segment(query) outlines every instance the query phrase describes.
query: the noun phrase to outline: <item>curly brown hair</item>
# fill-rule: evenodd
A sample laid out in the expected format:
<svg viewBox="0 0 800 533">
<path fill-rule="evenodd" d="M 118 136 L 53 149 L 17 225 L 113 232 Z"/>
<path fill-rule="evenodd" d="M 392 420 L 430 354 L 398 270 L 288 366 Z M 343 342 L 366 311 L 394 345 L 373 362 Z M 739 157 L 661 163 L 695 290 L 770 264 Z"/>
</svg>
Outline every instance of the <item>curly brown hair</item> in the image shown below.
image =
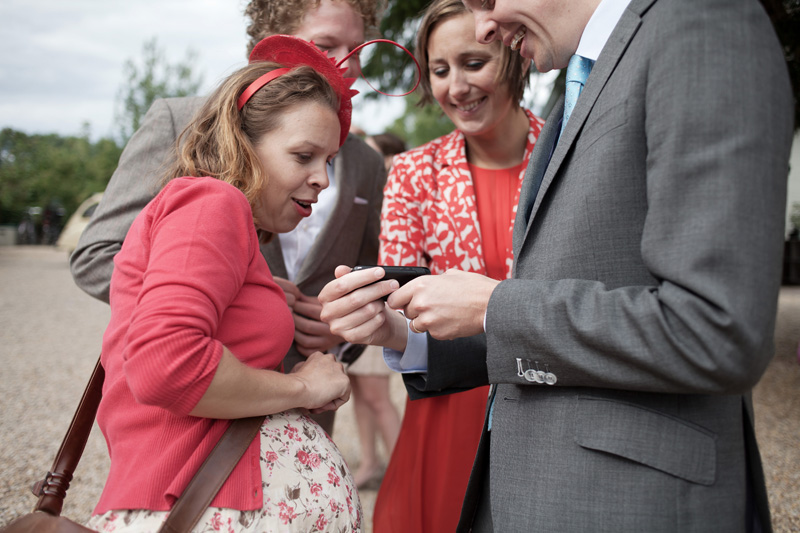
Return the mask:
<svg viewBox="0 0 800 533">
<path fill-rule="evenodd" d="M 294 34 L 308 11 L 319 7 L 321 0 L 251 0 L 245 9 L 244 14 L 250 21 L 247 27 L 247 33 L 250 38 L 247 49 L 248 55 L 255 45 L 265 37 L 275 34 Z M 386 0 L 333 0 L 337 1 L 345 1 L 350 4 L 355 12 L 361 16 L 364 22 L 365 34 L 368 38 L 379 37 L 378 27 L 385 8 Z"/>
</svg>

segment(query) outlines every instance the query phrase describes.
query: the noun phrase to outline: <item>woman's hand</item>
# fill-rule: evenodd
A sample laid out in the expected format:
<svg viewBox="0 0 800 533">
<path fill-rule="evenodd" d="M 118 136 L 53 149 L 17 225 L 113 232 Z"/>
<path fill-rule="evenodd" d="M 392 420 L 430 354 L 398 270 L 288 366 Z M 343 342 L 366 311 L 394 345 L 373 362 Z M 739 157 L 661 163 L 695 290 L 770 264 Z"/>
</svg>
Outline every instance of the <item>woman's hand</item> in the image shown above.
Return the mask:
<svg viewBox="0 0 800 533">
<path fill-rule="evenodd" d="M 400 351 L 405 351 L 407 339 L 407 327 L 405 318 L 387 306 L 381 298 L 400 288 L 396 280 L 381 280 L 385 273 L 380 267 L 352 272 L 350 267 L 341 265 L 335 269 L 336 279 L 328 283 L 319 294 L 319 300 L 322 305 L 321 319 L 329 325 L 331 332 L 354 344 L 366 344 L 384 346 Z"/>
<path fill-rule="evenodd" d="M 314 352 L 306 360 L 295 365 L 290 374 L 303 384 L 304 391 L 301 396 L 302 401 L 301 406 L 313 413 L 336 410 L 349 400 L 351 390 L 350 381 L 341 363 L 337 362 L 332 354 L 324 354 L 320 352 Z"/>
<path fill-rule="evenodd" d="M 337 409 L 350 398 L 350 383 L 342 364 L 336 361 L 332 354 L 313 353 L 307 360 L 296 365 L 290 374 L 284 374 L 280 371 L 254 368 L 239 361 L 227 348 L 223 348 L 223 354 L 209 387 L 189 415 L 200 417 L 229 419 L 277 413 L 294 408 L 306 409 L 314 413 Z"/>
</svg>

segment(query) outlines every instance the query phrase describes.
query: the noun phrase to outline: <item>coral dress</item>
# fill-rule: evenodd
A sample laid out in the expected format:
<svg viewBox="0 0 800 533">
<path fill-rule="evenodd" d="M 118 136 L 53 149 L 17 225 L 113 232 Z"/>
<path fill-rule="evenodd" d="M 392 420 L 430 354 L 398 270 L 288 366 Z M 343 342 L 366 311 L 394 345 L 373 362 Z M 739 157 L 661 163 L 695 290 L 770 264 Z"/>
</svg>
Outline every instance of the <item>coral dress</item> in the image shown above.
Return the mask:
<svg viewBox="0 0 800 533">
<path fill-rule="evenodd" d="M 386 187 L 382 222 L 380 263 L 390 265 L 427 265 L 435 275 L 454 267 L 500 279 L 509 278 L 512 261 L 512 231 L 519 191 L 530 154 L 543 122 L 529 113 L 530 129 L 523 163 L 515 167 L 498 170 L 479 169 L 466 162 L 464 136 L 457 131 L 396 157 Z M 374 532 L 379 533 L 394 532 L 437 533 L 455 530 L 482 429 L 489 387 L 485 386 L 460 393 L 407 402 L 400 434 L 377 498 L 374 513 Z"/>
</svg>

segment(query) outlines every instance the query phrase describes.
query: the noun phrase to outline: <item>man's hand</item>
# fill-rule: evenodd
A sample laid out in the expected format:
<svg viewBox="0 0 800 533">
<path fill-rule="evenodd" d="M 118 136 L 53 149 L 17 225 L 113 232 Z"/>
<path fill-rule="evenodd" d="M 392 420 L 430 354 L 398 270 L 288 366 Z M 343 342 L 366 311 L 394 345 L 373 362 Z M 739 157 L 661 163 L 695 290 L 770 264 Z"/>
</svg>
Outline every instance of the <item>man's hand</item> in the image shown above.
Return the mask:
<svg viewBox="0 0 800 533">
<path fill-rule="evenodd" d="M 289 306 L 291 308 L 295 327 L 295 334 L 294 339 L 298 352 L 306 357 L 317 351 L 326 352 L 345 341 L 340 337 L 332 334 L 328 325 L 320 321 L 321 305 L 316 297 L 304 295 L 295 284 L 285 278 L 274 277 L 274 279 L 284 292 Z"/>
<path fill-rule="evenodd" d="M 307 357 L 316 351 L 328 352 L 331 348 L 344 342 L 344 339 L 331 332 L 329 325 L 320 320 L 320 315 L 322 308 L 318 298 L 300 294 L 293 308 L 293 316 L 295 324 L 295 340 L 298 352 Z"/>
<path fill-rule="evenodd" d="M 388 347 L 404 352 L 407 340 L 407 328 L 405 318 L 388 307 L 381 299 L 399 287 L 397 280 L 381 280 L 384 274 L 383 269 L 375 268 L 352 272 L 350 267 L 341 265 L 335 269 L 336 279 L 328 283 L 320 292 L 319 299 L 322 305 L 321 319 L 330 325 L 331 331 L 339 335 L 349 342 L 356 344 L 368 344 Z"/>
<path fill-rule="evenodd" d="M 412 320 L 411 328 L 419 332 L 429 332 L 435 339 L 446 340 L 475 335 L 484 332 L 483 322 L 491 295 L 499 281 L 477 274 L 452 269 L 440 276 L 423 276 L 411 281 L 391 294 L 387 304 L 394 309 L 402 309 L 406 317 Z"/>
<path fill-rule="evenodd" d="M 288 306 L 293 309 L 295 303 L 302 295 L 302 294 L 296 285 L 290 281 L 284 278 L 277 277 L 273 277 L 274 280 L 278 285 L 284 292 L 286 297 Z"/>
</svg>

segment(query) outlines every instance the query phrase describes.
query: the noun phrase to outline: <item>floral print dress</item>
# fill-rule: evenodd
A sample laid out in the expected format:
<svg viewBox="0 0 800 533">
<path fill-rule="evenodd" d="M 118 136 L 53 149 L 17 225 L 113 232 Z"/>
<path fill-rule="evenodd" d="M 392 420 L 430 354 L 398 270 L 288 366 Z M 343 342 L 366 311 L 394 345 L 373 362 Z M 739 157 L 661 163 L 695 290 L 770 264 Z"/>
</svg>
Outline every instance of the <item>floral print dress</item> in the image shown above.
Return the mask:
<svg viewBox="0 0 800 533">
<path fill-rule="evenodd" d="M 260 461 L 263 489 L 263 507 L 252 512 L 221 508 L 208 508 L 193 531 L 197 533 L 216 532 L 232 533 L 311 532 L 351 532 L 362 531 L 362 509 L 353 478 L 340 452 L 328 435 L 312 420 L 296 409 L 266 417 L 260 433 L 261 445 Z M 157 533 L 169 511 L 129 510 L 113 510 L 91 518 L 87 524 L 89 528 L 106 533 Z"/>
</svg>

